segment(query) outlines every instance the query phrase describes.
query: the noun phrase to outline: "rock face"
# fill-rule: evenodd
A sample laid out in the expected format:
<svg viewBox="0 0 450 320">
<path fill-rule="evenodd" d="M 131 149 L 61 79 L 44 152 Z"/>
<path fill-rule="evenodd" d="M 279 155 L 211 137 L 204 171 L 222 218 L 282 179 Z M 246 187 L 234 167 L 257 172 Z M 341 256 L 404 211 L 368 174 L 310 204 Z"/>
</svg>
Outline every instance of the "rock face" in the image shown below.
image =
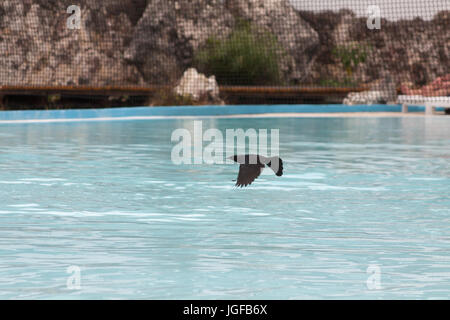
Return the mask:
<svg viewBox="0 0 450 320">
<path fill-rule="evenodd" d="M 76 4 L 81 7 L 81 30 L 67 29 L 66 22 L 70 15 L 65 11 L 73 1 L 65 0 L 54 2 L 46 0 L 1 0 L 0 5 L 0 85 L 84 85 L 101 86 L 114 85 L 147 86 L 153 84 L 175 84 L 185 70 L 193 66 L 193 58 L 198 49 L 203 46 L 209 37 L 226 38 L 241 20 L 250 21 L 256 30 L 268 31 L 277 37 L 283 58 L 280 62 L 283 78 L 280 84 L 296 84 L 320 86 L 332 84 L 338 86 L 366 84 L 376 91 L 384 91 L 389 84 L 380 80 L 390 75 L 394 87 L 409 81 L 412 87 L 419 88 L 448 73 L 450 68 L 450 11 L 443 11 L 427 22 L 420 19 L 393 22 L 382 19 L 381 30 L 367 30 L 366 18 L 357 18 L 353 12 L 346 10 L 315 13 L 295 10 L 287 0 L 78 0 Z M 349 69 L 332 50 L 339 46 L 344 48 L 355 44 L 367 47 L 367 57 Z"/>
<path fill-rule="evenodd" d="M 319 37 L 317 32 L 306 22 L 299 15 L 292 6 L 288 0 L 225 0 L 226 7 L 236 16 L 249 21 L 261 28 L 268 30 L 274 34 L 282 46 L 282 54 L 286 53 L 282 63 L 281 67 L 286 79 L 290 82 L 299 82 L 307 76 L 316 54 L 315 51 L 319 44 Z"/>
<path fill-rule="evenodd" d="M 62 1 L 60 6 L 46 4 L 46 1 L 29 1 L 5 0 L 0 3 L 0 50 L 2 57 L 0 61 L 0 84 L 5 85 L 132 85 L 144 84 L 142 78 L 137 70 L 136 66 L 126 63 L 123 57 L 123 48 L 132 29 L 132 24 L 125 13 L 114 15 L 108 14 L 106 7 L 92 1 L 81 2 L 82 20 L 81 30 L 71 30 L 66 27 L 66 21 L 70 15 L 66 13 L 67 6 Z"/>
<path fill-rule="evenodd" d="M 390 73 L 397 83 L 404 81 L 410 81 L 417 85 L 424 85 L 441 75 L 447 74 L 450 66 L 449 58 L 450 54 L 450 33 L 448 32 L 450 24 L 450 16 L 441 15 L 428 22 L 418 19 L 411 21 L 402 21 L 396 22 L 382 21 L 381 29 L 374 32 L 368 32 L 367 28 L 363 28 L 362 21 L 350 31 L 356 41 L 365 41 L 371 44 L 372 48 L 366 62 L 362 64 L 356 76 L 364 82 L 379 78 L 384 71 Z"/>
<path fill-rule="evenodd" d="M 224 7 L 221 0 L 180 0 L 176 1 L 160 0 L 150 0 L 142 17 L 139 21 L 133 34 L 133 38 L 125 53 L 125 57 L 129 62 L 138 65 L 147 83 L 173 83 L 191 63 L 196 49 L 212 35 L 223 37 L 230 33 L 234 24 L 234 18 Z"/>
<path fill-rule="evenodd" d="M 357 18 L 354 13 L 348 10 L 342 10 L 338 12 L 329 11 L 320 13 L 302 12 L 299 13 L 320 34 L 320 47 L 317 59 L 307 79 L 307 83 L 319 83 L 324 79 L 332 79 L 338 84 L 349 78 L 355 83 L 370 84 L 389 73 L 398 87 L 401 82 L 407 81 L 412 83 L 416 86 L 422 86 L 436 78 L 447 73 L 450 67 L 450 34 L 448 30 L 450 23 L 450 11 L 441 12 L 428 22 L 418 18 L 406 21 L 389 21 L 381 18 L 381 29 L 368 30 L 366 18 Z M 332 53 L 337 46 L 348 47 L 355 43 L 363 45 L 367 48 L 367 56 L 364 62 L 360 62 L 354 69 L 351 75 L 346 72 L 339 58 Z"/>
<path fill-rule="evenodd" d="M 193 68 L 189 68 L 189 69 L 185 71 L 177 86 L 174 88 L 174 92 L 178 95 L 183 96 L 190 96 L 193 100 L 198 102 L 202 100 L 212 104 L 224 104 L 219 95 L 219 87 L 216 80 L 214 76 L 211 76 L 208 78 L 204 75 L 197 72 L 197 70 Z"/>
</svg>

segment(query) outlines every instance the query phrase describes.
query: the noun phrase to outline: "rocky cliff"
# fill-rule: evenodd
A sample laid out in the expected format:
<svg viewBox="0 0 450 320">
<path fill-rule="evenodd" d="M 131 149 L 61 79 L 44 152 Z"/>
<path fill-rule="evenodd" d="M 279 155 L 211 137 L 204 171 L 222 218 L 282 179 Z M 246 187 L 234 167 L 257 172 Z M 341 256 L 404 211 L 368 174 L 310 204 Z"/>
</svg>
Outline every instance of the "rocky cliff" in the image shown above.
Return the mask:
<svg viewBox="0 0 450 320">
<path fill-rule="evenodd" d="M 103 6 L 101 1 L 80 1 L 81 11 L 81 28 L 77 30 L 67 29 L 67 19 L 70 15 L 65 11 L 71 3 L 67 1 L 21 0 L 5 0 L 0 3 L 0 85 L 108 85 L 131 84 L 144 84 L 142 76 L 136 66 L 125 61 L 123 57 L 123 49 L 129 44 L 134 27 L 127 13 L 119 11 L 113 12 L 112 7 Z"/>
<path fill-rule="evenodd" d="M 203 46 L 209 37 L 224 38 L 228 36 L 238 21 L 244 20 L 261 29 L 272 33 L 277 39 L 285 57 L 280 62 L 284 84 L 341 85 L 349 81 L 360 84 L 373 84 L 390 74 L 396 84 L 407 82 L 417 86 L 423 85 L 438 77 L 449 73 L 450 35 L 449 31 L 450 21 L 449 12 L 442 12 L 430 21 L 420 20 L 391 22 L 382 19 L 381 30 L 367 30 L 365 18 L 358 18 L 350 11 L 312 13 L 295 11 L 288 0 L 113 0 L 106 1 L 82 0 L 76 1 L 81 9 L 81 29 L 67 29 L 67 20 L 70 15 L 66 11 L 73 1 L 25 0 L 3 0 L 0 4 L 0 85 L 140 85 L 174 83 L 192 63 L 196 51 Z M 364 46 L 365 57 L 349 68 L 345 69 L 345 56 L 336 54 L 335 48 L 351 47 L 356 44 Z"/>
<path fill-rule="evenodd" d="M 338 12 L 324 12 L 320 13 L 300 12 L 300 14 L 314 29 L 319 31 L 320 39 L 320 45 L 317 54 L 317 59 L 308 78 L 309 83 L 316 83 L 323 79 L 333 79 L 338 81 L 349 77 L 343 68 L 341 59 L 333 53 L 333 49 L 340 46 L 351 48 L 356 44 L 364 46 L 367 54 L 365 61 L 358 64 L 351 75 L 352 79 L 359 83 L 373 83 L 378 79 L 385 79 L 388 74 L 398 86 L 401 82 L 408 82 L 415 86 L 421 86 L 433 80 L 450 72 L 450 12 L 446 11 L 438 14 L 431 21 L 425 21 L 419 18 L 393 22 L 381 18 L 381 29 L 368 30 L 366 18 L 356 18 L 353 12 L 346 10 Z"/>
</svg>

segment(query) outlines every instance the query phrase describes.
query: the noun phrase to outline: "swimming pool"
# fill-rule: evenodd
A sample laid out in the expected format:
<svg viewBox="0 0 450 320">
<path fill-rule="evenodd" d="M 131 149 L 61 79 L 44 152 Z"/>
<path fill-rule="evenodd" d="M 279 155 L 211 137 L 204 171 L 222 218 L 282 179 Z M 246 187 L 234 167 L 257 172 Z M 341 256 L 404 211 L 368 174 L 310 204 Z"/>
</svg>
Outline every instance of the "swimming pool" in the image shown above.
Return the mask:
<svg viewBox="0 0 450 320">
<path fill-rule="evenodd" d="M 450 117 L 355 118 L 263 118 L 203 119 L 204 128 L 280 128 L 280 153 L 285 163 L 285 176 L 263 175 L 248 189 L 234 189 L 233 184 L 238 169 L 236 165 L 174 165 L 170 159 L 173 143 L 169 140 L 174 129 L 192 127 L 193 119 L 6 124 L 0 125 L 0 298 L 87 299 L 131 298 L 160 299 L 248 299 L 359 298 L 363 299 L 450 298 Z M 78 288 L 68 286 L 69 266 L 77 270 L 80 281 Z"/>
</svg>

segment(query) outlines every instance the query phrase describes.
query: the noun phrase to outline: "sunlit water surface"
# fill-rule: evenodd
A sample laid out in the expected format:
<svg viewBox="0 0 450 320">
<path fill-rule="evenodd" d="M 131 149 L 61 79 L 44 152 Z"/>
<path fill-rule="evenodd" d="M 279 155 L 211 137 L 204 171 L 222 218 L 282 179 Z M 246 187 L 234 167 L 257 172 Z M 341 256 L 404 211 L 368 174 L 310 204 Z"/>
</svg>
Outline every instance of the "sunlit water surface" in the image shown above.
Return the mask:
<svg viewBox="0 0 450 320">
<path fill-rule="evenodd" d="M 227 119 L 203 120 L 203 129 L 217 128 L 224 132 L 228 128 L 280 129 L 280 153 L 285 163 L 285 174 L 280 179 L 268 171 L 246 189 L 233 188 L 238 165 L 174 165 L 171 160 L 171 133 L 178 128 L 192 129 L 194 120 L 160 120 L 101 122 L 12 124 L 0 126 L 0 298 L 79 299 L 139 298 L 150 299 L 311 299 L 450 298 L 450 117 L 408 118 L 373 118 Z M 77 272 L 67 273 L 70 266 L 80 271 L 80 289 L 73 288 Z"/>
</svg>

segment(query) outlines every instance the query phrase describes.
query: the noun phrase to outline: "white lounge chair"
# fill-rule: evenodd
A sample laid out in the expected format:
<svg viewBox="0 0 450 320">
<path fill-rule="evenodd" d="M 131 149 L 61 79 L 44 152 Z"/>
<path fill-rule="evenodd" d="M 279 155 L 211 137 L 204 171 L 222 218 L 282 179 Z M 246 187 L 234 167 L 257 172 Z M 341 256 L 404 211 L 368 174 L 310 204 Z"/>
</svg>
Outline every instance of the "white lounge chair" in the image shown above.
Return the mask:
<svg viewBox="0 0 450 320">
<path fill-rule="evenodd" d="M 408 105 L 425 106 L 425 115 L 432 115 L 435 111 L 436 107 L 446 107 L 450 108 L 450 97 L 441 96 L 435 97 L 427 97 L 416 95 L 398 95 L 397 102 L 402 105 L 402 112 L 408 112 Z"/>
</svg>

